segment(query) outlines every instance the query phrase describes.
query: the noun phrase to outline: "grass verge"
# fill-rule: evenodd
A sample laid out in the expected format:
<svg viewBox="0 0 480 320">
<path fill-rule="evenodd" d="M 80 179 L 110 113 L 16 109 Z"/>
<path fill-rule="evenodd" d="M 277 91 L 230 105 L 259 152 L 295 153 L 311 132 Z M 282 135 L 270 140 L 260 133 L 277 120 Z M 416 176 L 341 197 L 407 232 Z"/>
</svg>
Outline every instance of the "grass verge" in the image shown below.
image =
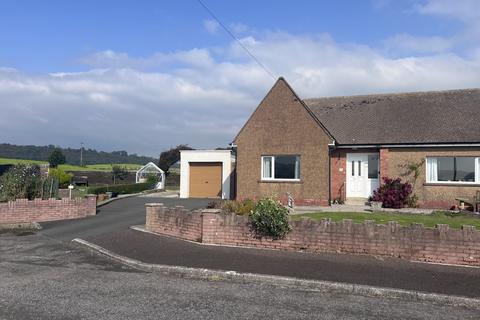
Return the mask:
<svg viewBox="0 0 480 320">
<path fill-rule="evenodd" d="M 423 223 L 425 227 L 435 227 L 436 224 L 448 224 L 453 229 L 460 229 L 462 225 L 470 225 L 475 227 L 480 230 L 480 219 L 462 214 L 452 216 L 445 212 L 435 212 L 430 215 L 407 214 L 401 213 L 380 213 L 358 212 L 316 212 L 297 215 L 292 215 L 291 220 L 295 221 L 304 218 L 309 218 L 316 221 L 326 218 L 329 218 L 333 221 L 340 221 L 344 219 L 350 219 L 357 223 L 360 223 L 366 220 L 372 220 L 377 224 L 385 224 L 389 221 L 396 221 L 403 226 L 407 226 L 413 223 Z"/>
</svg>

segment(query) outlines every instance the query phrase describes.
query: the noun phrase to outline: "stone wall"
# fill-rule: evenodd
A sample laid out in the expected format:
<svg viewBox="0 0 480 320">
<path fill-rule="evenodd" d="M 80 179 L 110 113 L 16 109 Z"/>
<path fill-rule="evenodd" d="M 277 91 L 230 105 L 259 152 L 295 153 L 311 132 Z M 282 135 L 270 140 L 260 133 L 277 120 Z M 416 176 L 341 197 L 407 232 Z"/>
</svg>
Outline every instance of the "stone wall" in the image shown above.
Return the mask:
<svg viewBox="0 0 480 320">
<path fill-rule="evenodd" d="M 344 220 L 340 222 L 333 222 L 327 219 L 319 221 L 305 220 L 291 222 L 293 229 L 284 239 L 276 240 L 269 238 L 257 239 L 250 229 L 247 216 L 215 214 L 212 210 L 189 212 L 182 208 L 167 208 L 160 204 L 147 204 L 147 230 L 158 233 L 209 244 L 311 252 L 334 252 L 399 257 L 407 260 L 470 265 L 480 265 L 480 232 L 471 226 L 465 226 L 460 230 L 450 229 L 448 225 L 439 225 L 435 228 L 426 228 L 421 224 L 416 224 L 406 227 L 402 227 L 396 222 L 389 222 L 384 225 L 377 225 L 370 221 L 362 223 L 354 223 L 350 220 Z"/>
<path fill-rule="evenodd" d="M 4 203 L 0 203 L 0 224 L 40 222 L 59 220 L 80 218 L 96 215 L 96 196 L 91 195 L 86 198 L 68 199 L 63 199 L 59 200 L 55 199 L 46 199 L 48 200 L 37 199 L 33 200 L 21 199 Z"/>
</svg>

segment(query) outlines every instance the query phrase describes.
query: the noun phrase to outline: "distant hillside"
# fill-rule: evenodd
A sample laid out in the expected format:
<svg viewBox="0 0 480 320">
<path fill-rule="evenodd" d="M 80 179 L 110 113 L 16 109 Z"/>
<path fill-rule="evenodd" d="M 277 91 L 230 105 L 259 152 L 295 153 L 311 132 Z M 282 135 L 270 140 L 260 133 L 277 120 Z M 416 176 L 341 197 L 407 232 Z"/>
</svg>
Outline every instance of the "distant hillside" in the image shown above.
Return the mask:
<svg viewBox="0 0 480 320">
<path fill-rule="evenodd" d="M 125 163 L 138 164 L 145 164 L 151 161 L 156 163 L 158 159 L 134 154 L 129 154 L 125 151 L 117 151 L 109 152 L 99 151 L 92 149 L 83 149 L 83 164 L 121 164 Z M 5 158 L 21 159 L 30 160 L 47 161 L 50 154 L 56 147 L 52 145 L 46 146 L 22 146 L 2 143 L 4 144 L 0 144 L 0 157 Z M 80 149 L 64 148 L 60 148 L 65 156 L 67 164 L 80 165 Z"/>
</svg>

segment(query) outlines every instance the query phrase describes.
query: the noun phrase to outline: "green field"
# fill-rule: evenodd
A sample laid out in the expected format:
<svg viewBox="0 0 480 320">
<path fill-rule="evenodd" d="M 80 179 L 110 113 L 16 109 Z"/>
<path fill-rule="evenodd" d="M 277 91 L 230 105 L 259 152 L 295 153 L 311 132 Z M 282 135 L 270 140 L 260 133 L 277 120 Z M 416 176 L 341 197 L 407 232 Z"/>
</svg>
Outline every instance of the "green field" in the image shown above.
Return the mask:
<svg viewBox="0 0 480 320">
<path fill-rule="evenodd" d="M 400 225 L 405 226 L 415 223 L 423 223 L 425 227 L 435 227 L 436 224 L 447 224 L 454 229 L 460 229 L 462 225 L 470 225 L 480 229 L 480 219 L 478 218 L 465 216 L 466 215 L 451 216 L 443 212 L 435 212 L 430 215 L 411 214 L 399 213 L 380 213 L 358 212 L 317 212 L 298 215 L 292 215 L 291 220 L 299 220 L 303 218 L 309 218 L 316 221 L 326 218 L 329 218 L 333 221 L 340 221 L 344 219 L 350 219 L 357 223 L 360 223 L 366 220 L 372 220 L 377 224 L 385 224 L 389 221 L 397 221 Z"/>
<path fill-rule="evenodd" d="M 100 164 L 88 165 L 84 167 L 73 165 L 65 164 L 58 167 L 61 169 L 67 171 L 93 171 L 108 172 L 112 170 L 112 164 Z M 0 164 L 46 164 L 49 162 L 43 161 L 29 160 L 0 158 Z M 142 165 L 134 164 L 115 164 L 122 167 L 126 167 L 130 171 L 135 171 L 139 169 Z"/>
</svg>

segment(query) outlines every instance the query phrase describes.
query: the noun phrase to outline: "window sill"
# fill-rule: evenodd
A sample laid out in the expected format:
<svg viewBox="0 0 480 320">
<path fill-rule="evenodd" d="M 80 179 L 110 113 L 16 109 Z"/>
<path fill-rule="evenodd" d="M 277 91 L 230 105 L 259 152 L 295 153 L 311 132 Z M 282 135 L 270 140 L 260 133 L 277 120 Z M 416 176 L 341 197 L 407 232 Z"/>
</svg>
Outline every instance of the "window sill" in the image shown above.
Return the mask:
<svg viewBox="0 0 480 320">
<path fill-rule="evenodd" d="M 257 182 L 262 183 L 286 183 L 297 184 L 301 184 L 302 182 L 301 180 L 297 179 L 273 179 L 269 180 L 260 180 Z"/>
<path fill-rule="evenodd" d="M 466 187 L 480 187 L 480 183 L 473 182 L 471 183 L 453 182 L 428 182 L 423 184 L 425 186 L 447 186 Z"/>
</svg>

